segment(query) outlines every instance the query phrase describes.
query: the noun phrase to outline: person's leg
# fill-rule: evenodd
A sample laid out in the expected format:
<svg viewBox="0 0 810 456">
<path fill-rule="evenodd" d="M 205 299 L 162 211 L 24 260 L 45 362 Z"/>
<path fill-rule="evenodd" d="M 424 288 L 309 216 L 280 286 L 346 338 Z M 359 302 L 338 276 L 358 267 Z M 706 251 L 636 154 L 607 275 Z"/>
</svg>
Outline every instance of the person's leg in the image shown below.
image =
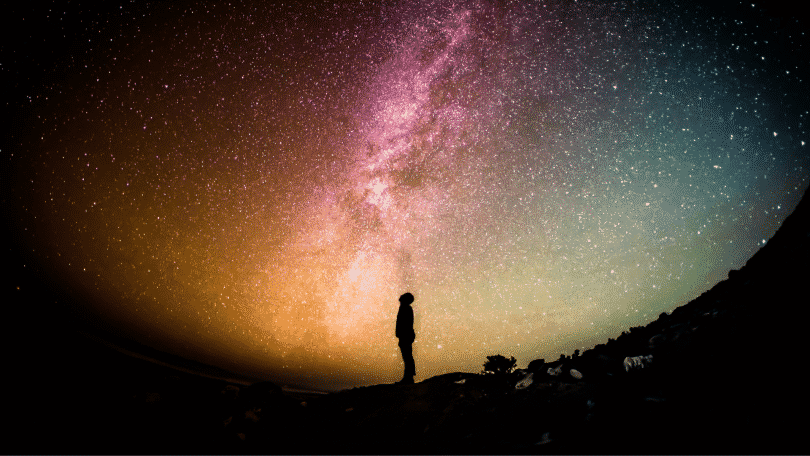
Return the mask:
<svg viewBox="0 0 810 456">
<path fill-rule="evenodd" d="M 413 340 L 408 345 L 407 349 L 408 355 L 406 367 L 407 367 L 406 371 L 408 375 L 412 378 L 416 376 L 415 369 L 415 362 L 413 356 L 413 351 L 412 346 Z"/>
<path fill-rule="evenodd" d="M 413 357 L 412 348 L 412 341 L 407 341 L 400 340 L 399 346 L 402 354 L 404 365 L 404 374 L 402 382 L 408 382 L 412 383 L 415 375 L 415 365 Z"/>
</svg>

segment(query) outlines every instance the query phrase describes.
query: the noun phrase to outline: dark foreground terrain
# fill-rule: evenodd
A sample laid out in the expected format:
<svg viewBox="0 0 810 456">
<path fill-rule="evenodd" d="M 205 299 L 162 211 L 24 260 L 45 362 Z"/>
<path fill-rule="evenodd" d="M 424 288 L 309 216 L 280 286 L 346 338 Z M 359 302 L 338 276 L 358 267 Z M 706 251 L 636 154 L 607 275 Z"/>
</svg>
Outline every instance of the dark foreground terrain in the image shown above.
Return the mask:
<svg viewBox="0 0 810 456">
<path fill-rule="evenodd" d="M 3 395 L 7 425 L 4 429 L 2 452 L 47 453 L 536 453 L 807 453 L 810 449 L 806 437 L 808 405 L 805 366 L 808 242 L 809 238 L 806 198 L 767 245 L 741 269 L 692 302 L 576 357 L 532 362 L 527 370 L 506 375 L 446 374 L 411 385 L 376 385 L 324 395 L 291 394 L 268 382 L 244 386 L 183 373 L 113 352 L 95 358 L 77 354 L 100 353 L 94 342 L 58 333 L 58 326 L 47 328 L 53 342 L 40 350 L 14 348 L 45 335 L 28 332 L 6 342 L 6 361 L 17 366 L 15 372 L 36 372 L 38 376 L 7 378 Z M 645 365 L 625 368 L 625 358 L 652 355 Z"/>
</svg>

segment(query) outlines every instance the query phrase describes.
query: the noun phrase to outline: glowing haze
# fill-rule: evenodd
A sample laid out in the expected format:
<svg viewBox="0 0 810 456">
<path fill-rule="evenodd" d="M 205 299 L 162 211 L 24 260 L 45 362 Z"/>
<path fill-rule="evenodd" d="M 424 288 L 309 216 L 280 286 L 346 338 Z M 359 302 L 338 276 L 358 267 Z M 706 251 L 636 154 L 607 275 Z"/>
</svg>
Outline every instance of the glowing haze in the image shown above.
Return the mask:
<svg viewBox="0 0 810 456">
<path fill-rule="evenodd" d="M 395 381 L 402 375 L 402 363 L 394 334 L 398 295 L 408 291 L 415 295 L 417 380 L 451 371 L 479 371 L 488 354 L 515 356 L 519 364 L 591 347 L 691 300 L 743 264 L 777 229 L 807 188 L 807 109 L 791 95 L 807 89 L 800 63 L 773 57 L 776 25 L 756 22 L 760 7 L 742 3 L 721 18 L 693 6 L 648 7 L 645 2 L 498 2 L 472 1 L 346 6 L 325 4 L 308 7 L 245 5 L 211 8 L 162 4 L 102 13 L 85 23 L 87 37 L 56 61 L 55 77 L 31 89 L 23 109 L 32 131 L 19 140 L 16 217 L 33 252 L 60 282 L 86 293 L 86 308 L 107 325 L 145 344 L 256 378 L 326 389 Z"/>
</svg>

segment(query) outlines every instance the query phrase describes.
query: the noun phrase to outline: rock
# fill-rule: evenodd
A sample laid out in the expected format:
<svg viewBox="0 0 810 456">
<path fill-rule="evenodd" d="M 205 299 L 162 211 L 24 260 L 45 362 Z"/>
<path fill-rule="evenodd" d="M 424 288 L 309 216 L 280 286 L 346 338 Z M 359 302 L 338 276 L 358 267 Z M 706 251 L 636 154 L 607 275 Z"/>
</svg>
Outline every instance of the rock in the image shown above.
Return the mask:
<svg viewBox="0 0 810 456">
<path fill-rule="evenodd" d="M 648 366 L 652 361 L 654 355 L 647 355 L 645 356 L 626 357 L 623 362 L 625 371 L 635 370 L 643 368 Z"/>
<path fill-rule="evenodd" d="M 516 384 L 515 389 L 521 390 L 526 388 L 532 384 L 533 382 L 533 373 L 529 373 L 522 379 Z"/>
<path fill-rule="evenodd" d="M 581 380 L 583 377 L 582 373 L 575 369 L 571 369 L 569 372 L 570 376 L 578 380 Z"/>
<path fill-rule="evenodd" d="M 559 365 L 554 368 L 548 368 L 547 373 L 552 376 L 559 376 L 562 372 L 562 365 Z"/>
</svg>

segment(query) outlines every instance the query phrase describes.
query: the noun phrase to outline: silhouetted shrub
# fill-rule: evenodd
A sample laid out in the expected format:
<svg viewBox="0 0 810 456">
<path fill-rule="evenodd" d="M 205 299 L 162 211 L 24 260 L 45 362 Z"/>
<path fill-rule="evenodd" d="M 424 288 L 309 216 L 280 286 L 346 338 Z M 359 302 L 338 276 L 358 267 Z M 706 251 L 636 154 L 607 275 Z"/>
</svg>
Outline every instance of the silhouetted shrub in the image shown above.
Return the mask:
<svg viewBox="0 0 810 456">
<path fill-rule="evenodd" d="M 492 356 L 487 356 L 487 361 L 484 365 L 484 369 L 482 373 L 487 374 L 505 375 L 511 373 L 515 368 L 516 364 L 516 360 L 513 356 L 508 359 L 499 354 Z"/>
</svg>

